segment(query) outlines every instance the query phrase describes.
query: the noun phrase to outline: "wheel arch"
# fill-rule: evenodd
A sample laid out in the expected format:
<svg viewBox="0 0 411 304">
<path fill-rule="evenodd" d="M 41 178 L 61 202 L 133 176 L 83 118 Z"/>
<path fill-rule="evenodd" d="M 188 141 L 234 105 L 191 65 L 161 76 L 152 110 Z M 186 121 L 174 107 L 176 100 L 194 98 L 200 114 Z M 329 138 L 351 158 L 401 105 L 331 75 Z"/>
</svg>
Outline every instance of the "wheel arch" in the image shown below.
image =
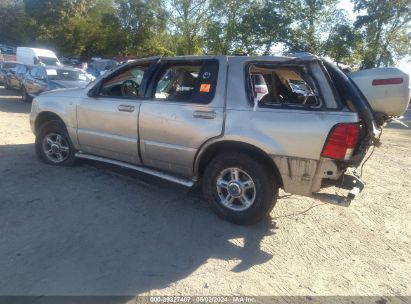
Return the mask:
<svg viewBox="0 0 411 304">
<path fill-rule="evenodd" d="M 206 145 L 198 154 L 194 166 L 194 173 L 197 179 L 201 179 L 207 165 L 211 160 L 212 158 L 220 153 L 242 152 L 255 157 L 264 163 L 265 163 L 273 174 L 280 187 L 283 187 L 283 183 L 282 178 L 280 172 L 272 158 L 269 155 L 259 148 L 251 144 L 238 141 L 230 140 L 222 140 Z"/>
<path fill-rule="evenodd" d="M 60 116 L 53 112 L 49 111 L 43 111 L 37 115 L 34 126 L 35 133 L 37 134 L 41 126 L 48 122 L 53 120 L 57 120 L 61 121 L 66 129 L 67 129 L 66 125 L 64 121 Z"/>
</svg>

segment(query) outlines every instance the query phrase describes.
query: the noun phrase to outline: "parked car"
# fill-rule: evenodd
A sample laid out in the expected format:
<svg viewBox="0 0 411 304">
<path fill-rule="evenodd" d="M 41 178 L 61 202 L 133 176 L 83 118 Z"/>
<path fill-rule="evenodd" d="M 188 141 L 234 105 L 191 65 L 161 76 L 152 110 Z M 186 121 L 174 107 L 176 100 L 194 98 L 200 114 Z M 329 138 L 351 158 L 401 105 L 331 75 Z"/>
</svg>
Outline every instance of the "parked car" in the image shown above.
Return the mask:
<svg viewBox="0 0 411 304">
<path fill-rule="evenodd" d="M 60 62 L 65 66 L 74 67 L 74 68 L 78 68 L 82 69 L 84 60 L 83 62 L 81 56 L 72 56 L 68 57 L 64 57 L 60 58 Z"/>
<path fill-rule="evenodd" d="M 114 60 L 106 59 L 99 59 L 91 62 L 88 66 L 86 70 L 87 73 L 97 78 L 98 77 L 102 75 L 107 71 L 117 66 L 118 62 Z"/>
<path fill-rule="evenodd" d="M 5 78 L 7 74 L 10 70 L 15 69 L 18 63 L 19 62 L 13 61 L 0 61 L 0 83 L 3 84 L 5 83 Z"/>
<path fill-rule="evenodd" d="M 23 82 L 25 77 L 27 73 L 31 70 L 32 66 L 27 65 L 22 63 L 18 63 L 15 68 L 9 70 L 5 78 L 5 87 L 8 89 L 12 89 L 16 90 L 21 91 Z"/>
<path fill-rule="evenodd" d="M 17 47 L 16 57 L 18 61 L 23 63 L 27 65 L 45 65 L 60 66 L 61 64 L 55 53 L 52 51 L 47 49 L 43 49 L 26 47 Z"/>
<path fill-rule="evenodd" d="M 42 67 L 38 66 L 32 68 L 25 78 L 22 87 L 23 100 L 27 102 L 31 101 L 33 97 L 45 91 L 66 88 L 81 88 L 86 86 L 91 81 L 84 72 L 78 69 L 66 67 L 60 67 L 50 66 Z"/>
<path fill-rule="evenodd" d="M 188 186 L 199 183 L 210 206 L 220 216 L 236 224 L 250 224 L 261 220 L 274 207 L 280 187 L 287 193 L 310 196 L 326 185 L 339 185 L 346 176 L 346 168 L 359 166 L 373 143 L 377 141 L 384 124 L 405 112 L 410 98 L 409 76 L 399 70 L 387 70 L 383 73 L 368 73 L 365 87 L 358 80 L 357 85 L 335 65 L 311 55 L 304 54 L 293 57 L 244 57 L 206 56 L 169 57 L 140 59 L 117 67 L 83 89 L 65 90 L 44 93 L 34 99 L 30 116 L 31 127 L 36 137 L 36 152 L 44 162 L 54 165 L 71 165 L 79 158 L 97 160 L 140 171 Z M 353 198 L 362 182 L 356 178 L 348 199 Z M 381 89 L 381 93 L 366 100 L 367 90 Z M 385 99 L 390 105 L 380 106 L 380 99 Z"/>
</svg>

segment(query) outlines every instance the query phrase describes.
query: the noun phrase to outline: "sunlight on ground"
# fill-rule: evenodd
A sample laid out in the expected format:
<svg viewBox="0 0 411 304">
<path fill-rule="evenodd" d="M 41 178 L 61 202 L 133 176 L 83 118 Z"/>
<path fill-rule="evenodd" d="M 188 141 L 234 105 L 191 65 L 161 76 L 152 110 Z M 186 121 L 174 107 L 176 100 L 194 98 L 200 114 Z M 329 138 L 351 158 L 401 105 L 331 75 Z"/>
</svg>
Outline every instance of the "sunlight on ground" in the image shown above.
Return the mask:
<svg viewBox="0 0 411 304">
<path fill-rule="evenodd" d="M 20 99 L 23 97 L 19 96 L 0 96 L 0 99 Z"/>
</svg>

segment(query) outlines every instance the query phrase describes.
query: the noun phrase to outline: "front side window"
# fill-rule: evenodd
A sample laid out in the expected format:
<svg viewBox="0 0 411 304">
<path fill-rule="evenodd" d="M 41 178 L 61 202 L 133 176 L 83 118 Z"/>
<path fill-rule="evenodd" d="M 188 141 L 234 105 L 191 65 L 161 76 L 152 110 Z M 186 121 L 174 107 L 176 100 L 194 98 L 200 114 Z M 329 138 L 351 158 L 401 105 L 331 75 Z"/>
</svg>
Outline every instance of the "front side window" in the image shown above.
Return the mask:
<svg viewBox="0 0 411 304">
<path fill-rule="evenodd" d="M 207 103 L 211 101 L 214 95 L 218 69 L 218 61 L 209 61 L 189 62 L 182 62 L 167 64 L 163 67 L 154 86 L 154 99 L 158 100 L 203 103 Z"/>
<path fill-rule="evenodd" d="M 135 97 L 139 96 L 140 91 L 143 78 L 148 68 L 148 65 L 144 65 L 140 66 L 134 66 L 130 68 L 115 75 L 104 82 L 100 90 L 100 96 L 123 97 Z"/>
<path fill-rule="evenodd" d="M 313 82 L 310 76 L 305 71 L 303 67 L 285 67 L 273 66 L 265 64 L 253 64 L 249 66 L 249 82 L 251 86 L 252 94 L 254 99 L 258 95 L 261 99 L 259 103 L 259 107 L 266 107 L 282 105 L 304 107 L 319 107 L 321 104 Z"/>
</svg>

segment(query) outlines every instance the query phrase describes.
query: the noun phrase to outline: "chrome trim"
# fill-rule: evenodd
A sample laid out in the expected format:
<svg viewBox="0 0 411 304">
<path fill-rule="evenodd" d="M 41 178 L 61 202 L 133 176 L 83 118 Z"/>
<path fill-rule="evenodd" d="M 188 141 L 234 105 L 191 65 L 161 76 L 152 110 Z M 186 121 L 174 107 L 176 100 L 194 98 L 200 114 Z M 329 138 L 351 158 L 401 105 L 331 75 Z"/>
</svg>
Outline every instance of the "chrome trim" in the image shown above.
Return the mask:
<svg viewBox="0 0 411 304">
<path fill-rule="evenodd" d="M 75 155 L 76 157 L 81 158 L 104 162 L 116 165 L 130 169 L 145 173 L 173 182 L 183 185 L 187 187 L 191 187 L 194 183 L 194 180 L 179 177 L 171 174 L 156 170 L 140 166 L 133 165 L 124 162 L 106 158 L 78 152 Z"/>
<path fill-rule="evenodd" d="M 128 112 L 134 112 L 135 108 L 134 106 L 128 105 L 119 105 L 118 108 L 119 111 Z"/>
<path fill-rule="evenodd" d="M 194 111 L 193 116 L 195 118 L 212 119 L 216 118 L 217 113 L 214 111 Z"/>
</svg>

